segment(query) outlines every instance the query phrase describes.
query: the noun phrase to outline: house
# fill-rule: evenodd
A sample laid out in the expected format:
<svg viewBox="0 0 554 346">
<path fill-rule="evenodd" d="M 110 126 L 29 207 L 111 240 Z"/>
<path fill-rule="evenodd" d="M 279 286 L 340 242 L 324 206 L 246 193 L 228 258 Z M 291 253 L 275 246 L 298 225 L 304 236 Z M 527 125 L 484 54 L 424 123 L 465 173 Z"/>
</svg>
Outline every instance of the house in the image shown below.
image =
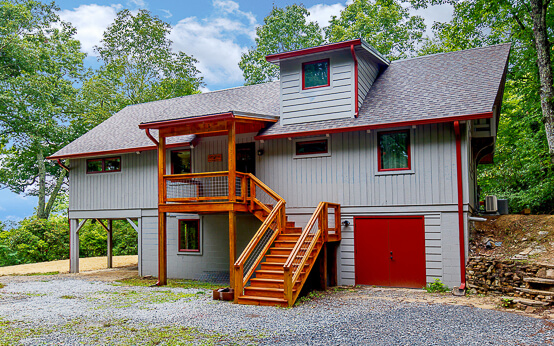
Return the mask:
<svg viewBox="0 0 554 346">
<path fill-rule="evenodd" d="M 362 284 L 419 288 L 439 277 L 446 285 L 464 288 L 468 237 L 468 218 L 478 207 L 476 165 L 492 162 L 510 46 L 505 44 L 390 62 L 365 42 L 359 39 L 267 56 L 267 60 L 280 66 L 280 81 L 229 89 L 128 106 L 49 158 L 69 160 L 71 244 L 71 271 L 78 272 L 79 229 L 86 220 L 99 219 L 111 235 L 111 219 L 127 219 L 139 233 L 139 274 L 158 276 L 160 286 L 169 278 L 198 278 L 208 275 L 228 274 L 235 291 L 235 302 L 248 304 L 291 305 L 309 277 L 321 284 Z"/>
</svg>

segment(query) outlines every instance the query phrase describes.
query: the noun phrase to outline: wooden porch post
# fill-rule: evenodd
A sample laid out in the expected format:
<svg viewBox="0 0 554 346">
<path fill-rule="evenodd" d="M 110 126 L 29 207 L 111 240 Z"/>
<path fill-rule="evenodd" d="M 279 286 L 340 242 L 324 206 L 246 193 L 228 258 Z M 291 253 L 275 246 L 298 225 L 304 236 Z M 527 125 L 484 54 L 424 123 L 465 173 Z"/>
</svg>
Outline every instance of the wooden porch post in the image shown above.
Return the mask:
<svg viewBox="0 0 554 346">
<path fill-rule="evenodd" d="M 107 221 L 107 268 L 113 268 L 113 233 L 112 220 L 110 219 L 108 220 Z"/>
<path fill-rule="evenodd" d="M 167 250 L 166 227 L 166 216 L 164 212 L 158 212 L 158 227 L 159 225 L 158 234 L 158 285 L 167 285 Z M 160 205 L 165 203 L 165 185 L 163 176 L 166 174 L 166 158 L 165 137 L 160 135 L 158 145 L 158 204 Z"/>
<path fill-rule="evenodd" d="M 235 140 L 236 132 L 236 123 L 232 120 L 229 125 L 228 138 L 228 167 L 229 175 L 228 179 L 229 189 L 229 200 L 232 202 L 236 201 L 236 138 Z"/>
<path fill-rule="evenodd" d="M 243 278 L 235 278 L 234 264 L 237 258 L 236 257 L 236 213 L 233 211 L 229 211 L 229 245 L 230 267 L 230 287 L 235 287 L 235 281 Z M 239 293 L 234 293 L 237 294 Z"/>
</svg>

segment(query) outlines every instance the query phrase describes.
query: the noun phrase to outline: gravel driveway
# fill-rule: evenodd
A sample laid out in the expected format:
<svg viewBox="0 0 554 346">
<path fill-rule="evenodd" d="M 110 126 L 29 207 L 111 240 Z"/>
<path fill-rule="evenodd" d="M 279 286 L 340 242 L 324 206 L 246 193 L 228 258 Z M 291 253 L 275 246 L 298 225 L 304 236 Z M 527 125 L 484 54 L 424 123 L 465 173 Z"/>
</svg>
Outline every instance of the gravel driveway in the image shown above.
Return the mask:
<svg viewBox="0 0 554 346">
<path fill-rule="evenodd" d="M 546 345 L 554 343 L 554 321 L 523 316 L 514 313 L 424 301 L 411 301 L 414 296 L 425 295 L 417 290 L 397 290 L 366 287 L 328 292 L 289 309 L 269 307 L 246 306 L 211 300 L 210 290 L 203 288 L 178 288 L 129 286 L 87 279 L 83 277 L 57 275 L 48 276 L 0 278 L 6 285 L 0 292 L 0 345 L 83 345 L 214 344 L 352 345 Z"/>
</svg>

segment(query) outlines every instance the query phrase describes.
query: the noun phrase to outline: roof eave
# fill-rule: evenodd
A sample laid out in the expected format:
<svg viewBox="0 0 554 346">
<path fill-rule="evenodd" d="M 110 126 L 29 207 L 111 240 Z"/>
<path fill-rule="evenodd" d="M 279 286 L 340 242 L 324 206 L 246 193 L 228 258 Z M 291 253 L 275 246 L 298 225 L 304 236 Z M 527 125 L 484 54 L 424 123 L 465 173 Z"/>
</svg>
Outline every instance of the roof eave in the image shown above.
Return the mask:
<svg viewBox="0 0 554 346">
<path fill-rule="evenodd" d="M 54 155 L 46 157 L 46 159 L 50 160 L 67 159 L 71 159 L 92 157 L 112 155 L 131 153 L 135 152 L 136 153 L 140 152 L 153 150 L 157 150 L 157 147 L 153 145 L 154 146 L 149 146 L 129 148 L 112 150 L 90 152 L 69 154 Z M 192 142 L 183 142 L 181 143 L 174 143 L 166 145 L 167 148 L 183 147 L 190 146 Z"/>
</svg>

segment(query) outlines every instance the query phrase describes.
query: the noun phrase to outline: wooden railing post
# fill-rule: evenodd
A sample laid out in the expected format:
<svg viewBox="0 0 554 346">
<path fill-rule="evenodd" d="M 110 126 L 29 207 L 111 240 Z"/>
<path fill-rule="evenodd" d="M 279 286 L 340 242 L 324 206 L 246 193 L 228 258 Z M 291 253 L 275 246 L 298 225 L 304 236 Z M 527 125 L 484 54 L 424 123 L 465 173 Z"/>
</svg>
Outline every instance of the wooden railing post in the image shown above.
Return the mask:
<svg viewBox="0 0 554 346">
<path fill-rule="evenodd" d="M 322 228 L 324 243 L 327 243 L 328 241 L 328 207 L 329 207 L 327 203 L 326 204 L 325 202 L 324 207 L 322 210 L 321 218 L 322 223 L 321 221 L 323 227 Z"/>
<path fill-rule="evenodd" d="M 240 265 L 235 265 L 234 269 L 235 275 L 234 273 L 235 278 L 234 285 L 234 303 L 238 303 L 238 297 L 243 294 L 243 266 L 242 264 Z"/>
<path fill-rule="evenodd" d="M 250 179 L 250 207 L 253 211 L 255 205 L 256 193 L 256 185 L 254 180 L 252 179 Z"/>
<path fill-rule="evenodd" d="M 335 233 L 338 240 L 342 239 L 341 236 L 341 230 L 342 232 L 341 225 L 341 209 L 340 204 L 336 205 L 335 206 Z"/>
<path fill-rule="evenodd" d="M 246 175 L 242 175 L 241 178 L 241 195 L 244 202 L 246 202 L 248 199 L 248 190 L 247 181 L 247 177 Z"/>
<path fill-rule="evenodd" d="M 236 201 L 236 141 L 235 137 L 236 133 L 236 124 L 234 120 L 229 123 L 228 140 L 228 172 L 229 170 L 228 179 L 228 187 L 229 201 L 233 202 Z"/>
<path fill-rule="evenodd" d="M 291 267 L 284 267 L 284 298 L 287 300 L 288 306 L 292 306 L 293 302 L 292 288 L 294 285 L 293 281 L 292 283 Z"/>
</svg>

